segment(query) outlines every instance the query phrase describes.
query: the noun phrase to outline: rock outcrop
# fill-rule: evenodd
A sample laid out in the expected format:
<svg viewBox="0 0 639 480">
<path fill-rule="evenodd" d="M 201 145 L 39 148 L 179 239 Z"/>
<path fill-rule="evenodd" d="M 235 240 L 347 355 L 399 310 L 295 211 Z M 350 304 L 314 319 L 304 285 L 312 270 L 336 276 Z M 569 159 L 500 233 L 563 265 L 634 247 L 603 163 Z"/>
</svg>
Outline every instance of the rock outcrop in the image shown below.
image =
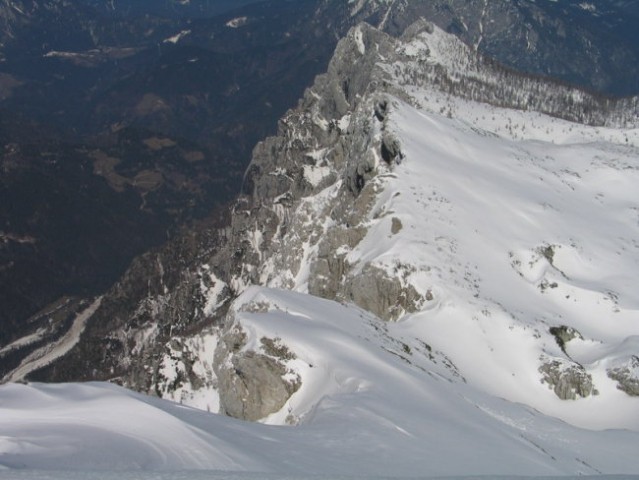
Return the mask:
<svg viewBox="0 0 639 480">
<path fill-rule="evenodd" d="M 608 369 L 607 373 L 609 377 L 617 382 L 618 384 L 617 388 L 632 396 L 639 396 L 639 356 L 633 355 L 624 363 Z"/>
<path fill-rule="evenodd" d="M 597 395 L 598 393 L 594 387 L 591 375 L 587 373 L 583 366 L 576 363 L 561 359 L 554 359 L 550 360 L 546 360 L 538 370 L 543 375 L 541 381 L 549 386 L 560 399 L 565 400 L 576 400 L 578 397 L 585 398 L 591 395 Z"/>
<path fill-rule="evenodd" d="M 565 354 L 566 352 L 566 344 L 572 340 L 577 339 L 583 340 L 583 336 L 576 330 L 574 328 L 563 325 L 558 327 L 552 327 L 548 330 L 555 338 L 558 345 Z"/>
<path fill-rule="evenodd" d="M 258 420 L 280 410 L 293 393 L 300 387 L 300 378 L 288 370 L 283 362 L 293 359 L 294 355 L 284 345 L 278 345 L 277 340 L 264 337 L 261 340 L 262 353 L 252 350 L 245 350 L 246 336 L 239 325 L 232 322 L 218 344 L 213 364 L 218 380 L 218 391 L 220 399 L 220 412 L 233 417 L 253 421 Z"/>
</svg>

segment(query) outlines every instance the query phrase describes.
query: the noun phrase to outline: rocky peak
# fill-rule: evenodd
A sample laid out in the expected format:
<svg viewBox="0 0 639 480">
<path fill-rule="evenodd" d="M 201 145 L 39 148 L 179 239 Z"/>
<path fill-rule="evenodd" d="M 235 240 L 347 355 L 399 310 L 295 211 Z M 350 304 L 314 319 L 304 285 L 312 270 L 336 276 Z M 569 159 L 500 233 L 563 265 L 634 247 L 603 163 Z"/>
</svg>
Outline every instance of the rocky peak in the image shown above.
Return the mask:
<svg viewBox="0 0 639 480">
<path fill-rule="evenodd" d="M 546 75 L 615 95 L 637 94 L 638 90 L 637 82 L 623 73 L 631 65 L 637 65 L 636 39 L 633 31 L 636 6 L 619 2 L 600 2 L 596 4 L 574 0 L 562 2 L 515 0 L 495 2 L 484 0 L 359 0 L 346 3 L 347 14 L 357 19 L 364 19 L 379 28 L 397 37 L 419 17 L 427 18 L 445 31 L 456 35 L 471 47 L 517 70 L 539 75 Z M 325 8 L 338 9 L 340 1 L 324 0 Z"/>
<path fill-rule="evenodd" d="M 361 24 L 340 41 L 326 74 L 319 76 L 298 105 L 280 121 L 278 134 L 257 144 L 244 180 L 243 195 L 234 203 L 229 226 L 216 232 L 204 231 L 194 240 L 208 246 L 180 261 L 179 247 L 143 256 L 106 296 L 87 328 L 83 342 L 69 355 L 40 374 L 46 378 L 111 378 L 133 388 L 167 394 L 167 384 L 161 373 L 164 359 L 178 356 L 186 371 L 178 382 L 194 384 L 193 362 L 186 350 L 175 352 L 171 339 L 191 336 L 215 325 L 222 325 L 228 302 L 253 284 L 299 289 L 327 297 L 354 301 L 390 320 L 421 302 L 421 295 L 384 274 L 371 285 L 361 285 L 353 276 L 353 269 L 343 261 L 347 249 L 356 246 L 366 233 L 365 219 L 370 210 L 377 187 L 373 180 L 379 172 L 392 169 L 392 165 L 402 157 L 398 145 L 384 135 L 384 112 L 391 107 L 382 94 L 388 88 L 386 71 L 377 67 L 379 60 L 395 56 L 396 40 L 366 24 Z M 98 357 L 102 358 L 100 370 L 87 371 L 82 365 Z M 384 311 L 388 305 L 396 303 L 396 296 L 401 297 L 400 306 L 389 315 Z M 371 303 L 376 288 L 382 293 L 379 304 Z M 171 260 L 171 250 L 179 256 Z M 333 259 L 333 252 L 344 250 Z"/>
</svg>

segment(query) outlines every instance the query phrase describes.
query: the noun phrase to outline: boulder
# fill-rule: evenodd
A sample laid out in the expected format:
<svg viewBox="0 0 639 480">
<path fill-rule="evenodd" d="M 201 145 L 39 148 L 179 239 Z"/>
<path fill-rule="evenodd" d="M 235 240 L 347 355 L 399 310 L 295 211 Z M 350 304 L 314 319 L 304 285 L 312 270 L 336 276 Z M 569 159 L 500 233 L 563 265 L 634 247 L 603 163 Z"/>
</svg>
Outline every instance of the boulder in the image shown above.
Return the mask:
<svg viewBox="0 0 639 480">
<path fill-rule="evenodd" d="M 617 388 L 632 396 L 639 396 L 639 357 L 633 354 L 625 363 L 611 368 L 607 370 L 608 377 L 618 382 Z"/>
<path fill-rule="evenodd" d="M 591 395 L 597 395 L 598 393 L 594 387 L 591 375 L 586 372 L 583 366 L 571 361 L 562 359 L 547 359 L 539 368 L 539 372 L 543 375 L 541 381 L 549 386 L 561 400 L 576 400 L 578 397 L 585 398 Z"/>
</svg>

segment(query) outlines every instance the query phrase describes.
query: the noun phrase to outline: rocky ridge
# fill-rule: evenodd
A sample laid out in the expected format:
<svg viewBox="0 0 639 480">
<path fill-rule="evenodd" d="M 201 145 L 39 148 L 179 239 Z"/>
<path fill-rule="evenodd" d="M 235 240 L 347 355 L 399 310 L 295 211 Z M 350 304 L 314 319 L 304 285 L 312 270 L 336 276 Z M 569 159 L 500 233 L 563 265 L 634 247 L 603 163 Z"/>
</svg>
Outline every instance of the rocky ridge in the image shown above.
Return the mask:
<svg viewBox="0 0 639 480">
<path fill-rule="evenodd" d="M 353 262 L 353 251 L 366 237 L 376 220 L 390 217 L 389 235 L 399 235 L 404 227 L 400 218 L 377 208 L 384 183 L 403 159 L 402 145 L 387 122 L 396 102 L 419 103 L 410 93 L 412 85 L 429 86 L 433 99 L 442 100 L 440 112 L 455 116 L 455 98 L 462 97 L 512 109 L 531 104 L 545 113 L 600 125 L 610 122 L 636 125 L 636 98 L 615 102 L 557 84 L 539 82 L 499 66 L 424 20 L 410 27 L 399 40 L 363 23 L 352 30 L 339 44 L 326 74 L 320 75 L 299 104 L 280 121 L 278 134 L 258 144 L 244 179 L 243 194 L 234 205 L 228 226 L 194 235 L 193 241 L 207 244 L 194 255 L 183 257 L 179 245 L 173 251 L 146 255 L 137 260 L 131 272 L 106 295 L 74 352 L 37 375 L 50 379 L 111 379 L 138 390 L 188 402 L 193 400 L 194 392 L 218 392 L 223 413 L 254 420 L 279 410 L 300 383 L 286 366 L 287 353 L 273 348 L 278 339 L 266 337 L 248 353 L 230 302 L 253 284 L 295 290 L 356 305 L 386 320 L 394 320 L 437 303 L 437 284 L 427 286 L 416 280 L 428 273 L 419 266 L 397 261 L 381 263 L 363 258 Z M 548 382 L 561 399 L 594 394 L 592 379 L 563 352 L 564 356 L 552 355 L 540 361 L 540 380 Z M 196 344 L 195 338 L 210 338 L 208 345 Z M 149 281 L 141 284 L 142 271 Z"/>
<path fill-rule="evenodd" d="M 291 105 L 318 70 L 323 71 L 336 42 L 350 26 L 364 20 L 395 36 L 421 15 L 463 39 L 473 50 L 488 53 L 511 67 L 543 75 L 547 74 L 613 94 L 638 91 L 630 67 L 636 64 L 632 8 L 622 2 L 597 4 L 595 10 L 583 8 L 582 2 L 476 1 L 376 1 L 308 0 L 301 2 L 263 2 L 216 19 L 199 18 L 209 16 L 201 1 L 178 6 L 173 1 L 158 5 L 140 1 L 134 8 L 147 14 L 128 18 L 121 2 L 37 0 L 18 0 L 0 4 L 0 17 L 7 27 L 0 55 L 5 56 L 0 75 L 0 94 L 10 123 L 16 122 L 11 108 L 41 115 L 44 122 L 50 121 L 52 111 L 66 116 L 55 123 L 70 130 L 112 131 L 99 146 L 75 146 L 64 176 L 80 175 L 69 184 L 98 183 L 108 194 L 97 202 L 135 215 L 131 220 L 156 243 L 166 238 L 166 228 L 148 226 L 146 216 L 166 222 L 183 222 L 208 212 L 216 201 L 233 196 L 256 140 L 274 129 L 276 119 Z M 0 271 L 4 274 L 6 289 L 0 321 L 6 324 L 1 341 L 4 347 L 43 326 L 24 320 L 60 295 L 98 295 L 122 271 L 132 255 L 144 249 L 131 240 L 132 253 L 106 234 L 80 238 L 72 253 L 105 249 L 115 260 L 104 262 L 116 272 L 94 265 L 74 270 L 84 275 L 74 280 L 73 268 L 80 260 L 77 254 L 62 263 L 40 241 L 37 258 L 31 245 L 10 241 L 15 236 L 56 239 L 57 231 L 15 231 L 5 226 L 5 239 L 9 239 Z M 182 275 L 161 273 L 182 267 L 170 265 L 175 245 L 188 244 L 198 251 L 198 235 L 205 250 L 209 234 L 206 229 L 185 235 L 191 240 L 178 239 L 162 253 L 162 271 L 154 267 L 158 262 L 137 261 L 127 276 L 141 276 L 135 283 L 162 285 L 161 277 Z M 86 217 L 120 225 L 129 221 L 90 211 Z M 473 98 L 468 86 L 453 90 L 457 77 L 440 87 Z M 317 281 L 313 288 L 330 296 L 337 286 Z M 48 139 L 34 158 L 49 158 L 53 144 Z M 396 149 L 391 138 L 382 144 L 382 154 L 394 156 Z M 492 96 L 511 96 L 535 83 L 506 92 L 494 87 Z M 0 365 L 5 372 L 29 352 L 16 350 L 14 361 Z M 323 269 L 340 269 L 342 261 L 323 254 L 329 263 Z M 44 215 L 25 207 L 26 214 L 60 219 L 58 211 Z M 598 98 L 592 112 L 606 110 L 606 99 Z M 35 171 L 22 169 L 27 184 L 33 184 Z M 241 28 L 230 28 L 227 22 L 247 17 Z M 408 304 L 420 301 L 414 293 L 407 292 Z M 43 135 L 40 129 L 25 136 L 40 139 Z M 365 291 L 359 279 L 355 280 L 354 290 Z M 45 77 L 32 77 L 27 71 L 44 72 Z M 239 73 L 230 82 L 227 72 L 231 69 Z M 89 285 L 89 279 L 102 278 L 100 285 Z M 41 272 L 36 265 L 46 263 L 50 268 Z M 609 112 L 595 120 L 609 122 Z M 355 167 L 368 176 L 366 164 Z M 256 70 L 261 72 L 259 84 L 254 84 Z M 519 98 L 518 106 L 527 105 L 528 98 Z M 5 179 L 10 186 L 18 181 L 10 176 Z M 111 89 L 109 80 L 122 77 Z M 361 232 L 352 231 L 351 244 Z M 4 203 L 20 202 L 19 195 Z M 249 52 L 258 47 L 257 60 Z M 137 164 L 143 147 L 144 162 Z M 398 217 L 393 230 L 402 228 Z M 358 303 L 375 303 L 362 297 Z M 226 191 L 216 187 L 223 180 Z M 184 157 L 175 164 L 174 155 Z"/>
<path fill-rule="evenodd" d="M 614 95 L 636 94 L 635 80 L 624 75 L 629 65 L 637 65 L 637 53 L 633 45 L 636 41 L 633 31 L 637 16 L 636 6 L 619 2 L 586 2 L 571 0 L 561 2 L 520 0 L 499 2 L 484 0 L 392 0 L 352 0 L 345 5 L 351 16 L 367 18 L 378 27 L 393 35 L 400 35 L 419 17 L 427 18 L 444 30 L 457 36 L 475 49 L 516 70 L 546 76 L 582 85 L 589 85 L 595 90 Z"/>
</svg>

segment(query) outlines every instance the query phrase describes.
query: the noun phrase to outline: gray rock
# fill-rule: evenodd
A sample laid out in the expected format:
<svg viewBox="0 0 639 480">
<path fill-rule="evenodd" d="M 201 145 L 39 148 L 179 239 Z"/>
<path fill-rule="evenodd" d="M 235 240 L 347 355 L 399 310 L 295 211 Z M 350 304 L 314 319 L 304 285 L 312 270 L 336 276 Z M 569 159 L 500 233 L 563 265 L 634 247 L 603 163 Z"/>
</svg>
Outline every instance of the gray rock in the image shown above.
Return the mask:
<svg viewBox="0 0 639 480">
<path fill-rule="evenodd" d="M 591 375 L 586 372 L 583 366 L 567 360 L 561 359 L 548 360 L 539 367 L 539 372 L 543 375 L 541 381 L 549 386 L 561 400 L 576 400 L 578 397 L 585 398 L 591 395 L 597 395 L 598 393 L 593 384 Z"/>
<path fill-rule="evenodd" d="M 633 355 L 628 359 L 626 363 L 609 369 L 607 371 L 608 377 L 618 382 L 617 388 L 632 396 L 639 396 L 639 356 Z"/>
<path fill-rule="evenodd" d="M 242 350 L 246 342 L 246 336 L 239 326 L 233 325 L 222 338 L 215 355 L 214 369 L 218 379 L 218 391 L 220 399 L 220 413 L 244 420 L 256 421 L 280 410 L 294 392 L 298 390 L 301 384 L 298 378 L 292 381 L 283 377 L 289 373 L 283 361 L 294 357 L 288 349 L 272 339 L 261 339 L 268 354 Z"/>
<path fill-rule="evenodd" d="M 381 155 L 384 161 L 388 164 L 399 163 L 404 156 L 403 151 L 402 153 L 400 142 L 394 135 L 384 132 L 382 139 L 381 150 Z"/>
<path fill-rule="evenodd" d="M 396 217 L 392 217 L 391 233 L 394 235 L 398 233 L 403 229 L 403 225 L 400 219 Z"/>
<path fill-rule="evenodd" d="M 311 267 L 312 273 L 309 279 L 309 293 L 325 298 L 333 299 L 337 297 L 342 288 L 342 283 L 351 266 L 345 261 L 346 253 L 336 253 L 343 247 L 348 250 L 352 249 L 363 239 L 368 231 L 362 227 L 354 227 L 352 228 L 336 228 L 329 230 L 324 238 L 319 244 L 317 258 Z"/>
<path fill-rule="evenodd" d="M 563 325 L 558 327 L 552 327 L 548 330 L 555 338 L 557 343 L 564 353 L 566 353 L 566 344 L 575 338 L 583 340 L 583 336 L 574 328 Z"/>
<path fill-rule="evenodd" d="M 406 313 L 411 313 L 418 310 L 425 300 L 415 289 L 412 285 L 404 283 L 401 275 L 390 275 L 382 269 L 369 264 L 364 267 L 361 272 L 349 278 L 346 282 L 343 295 L 349 301 L 385 320 L 396 320 Z"/>
</svg>

